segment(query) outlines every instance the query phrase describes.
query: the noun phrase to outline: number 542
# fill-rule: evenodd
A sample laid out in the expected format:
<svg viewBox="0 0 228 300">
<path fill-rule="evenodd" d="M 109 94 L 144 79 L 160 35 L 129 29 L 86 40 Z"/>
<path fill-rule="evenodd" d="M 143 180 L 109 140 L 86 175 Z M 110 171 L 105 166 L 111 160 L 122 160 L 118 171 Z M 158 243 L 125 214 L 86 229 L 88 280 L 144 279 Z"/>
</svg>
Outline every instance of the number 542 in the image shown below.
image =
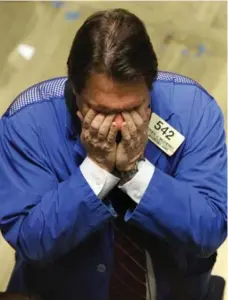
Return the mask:
<svg viewBox="0 0 228 300">
<path fill-rule="evenodd" d="M 174 131 L 169 129 L 169 127 L 168 126 L 164 127 L 161 127 L 165 124 L 161 121 L 158 121 L 154 126 L 154 128 L 158 131 L 160 130 L 162 132 L 166 139 L 170 140 L 170 138 L 174 136 Z"/>
</svg>

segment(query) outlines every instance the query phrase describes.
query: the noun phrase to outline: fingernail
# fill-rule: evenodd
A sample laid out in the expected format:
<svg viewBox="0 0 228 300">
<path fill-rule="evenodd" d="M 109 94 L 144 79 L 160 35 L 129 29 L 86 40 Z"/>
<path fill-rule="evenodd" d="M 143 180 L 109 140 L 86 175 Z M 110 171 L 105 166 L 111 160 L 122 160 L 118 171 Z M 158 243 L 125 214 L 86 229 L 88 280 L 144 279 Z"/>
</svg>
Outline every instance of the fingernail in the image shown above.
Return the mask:
<svg viewBox="0 0 228 300">
<path fill-rule="evenodd" d="M 83 116 L 80 111 L 77 111 L 76 114 L 79 118 L 82 122 L 84 118 L 83 117 Z"/>
</svg>

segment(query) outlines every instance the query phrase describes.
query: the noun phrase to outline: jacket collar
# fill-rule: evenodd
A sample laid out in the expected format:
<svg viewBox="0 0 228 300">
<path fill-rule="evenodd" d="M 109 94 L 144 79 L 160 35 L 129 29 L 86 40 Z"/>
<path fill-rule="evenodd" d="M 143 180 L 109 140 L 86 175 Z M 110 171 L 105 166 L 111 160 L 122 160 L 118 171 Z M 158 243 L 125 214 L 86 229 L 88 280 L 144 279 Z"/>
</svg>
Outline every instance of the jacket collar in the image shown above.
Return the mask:
<svg viewBox="0 0 228 300">
<path fill-rule="evenodd" d="M 169 120 L 173 113 L 167 104 L 167 97 L 164 93 L 164 91 L 157 86 L 156 82 L 155 81 L 154 87 L 151 93 L 151 98 L 150 103 L 152 112 L 156 113 L 159 116 L 164 120 L 167 121 Z M 149 161 L 155 165 L 156 165 L 157 162 L 162 153 L 163 153 L 161 149 L 156 146 L 149 138 L 145 149 L 145 156 Z"/>
<path fill-rule="evenodd" d="M 172 88 L 169 89 L 169 93 L 167 88 L 166 91 L 160 86 L 159 81 L 156 81 L 154 84 L 153 89 L 151 93 L 151 104 L 152 112 L 153 112 L 160 116 L 163 120 L 168 121 L 169 119 L 173 114 L 173 112 L 170 107 L 169 103 L 169 99 L 173 99 Z"/>
</svg>

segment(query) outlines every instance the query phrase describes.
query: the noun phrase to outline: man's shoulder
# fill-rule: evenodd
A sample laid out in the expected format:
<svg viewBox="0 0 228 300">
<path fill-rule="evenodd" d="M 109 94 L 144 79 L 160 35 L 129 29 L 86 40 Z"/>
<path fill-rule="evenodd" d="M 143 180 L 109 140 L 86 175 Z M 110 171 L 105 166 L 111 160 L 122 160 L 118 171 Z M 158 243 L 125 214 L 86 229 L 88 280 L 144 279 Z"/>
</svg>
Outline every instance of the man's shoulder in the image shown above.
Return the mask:
<svg viewBox="0 0 228 300">
<path fill-rule="evenodd" d="M 57 77 L 59 78 L 55 78 L 43 81 L 36 84 L 35 84 L 19 94 L 14 100 L 7 110 L 4 115 L 6 117 L 11 117 L 17 114 L 26 108 L 38 104 L 47 103 L 45 102 L 50 103 L 54 100 L 60 99 L 64 97 L 64 91 L 65 85 L 67 78 L 65 77 Z"/>
<path fill-rule="evenodd" d="M 170 83 L 178 85 L 195 85 L 199 86 L 201 85 L 192 79 L 188 77 L 177 73 L 166 71 L 159 71 L 157 77 L 156 82 Z"/>
<path fill-rule="evenodd" d="M 152 106 L 156 112 L 160 115 L 166 114 L 166 116 L 173 114 L 178 115 L 181 119 L 189 116 L 196 111 L 202 112 L 205 108 L 211 101 L 215 102 L 212 96 L 197 82 L 185 76 L 176 73 L 166 72 L 160 71 L 154 84 L 154 88 L 151 94 Z"/>
<path fill-rule="evenodd" d="M 19 135 L 31 143 L 35 141 L 38 136 L 46 139 L 46 145 L 50 140 L 55 138 L 56 142 L 64 131 L 67 117 L 67 109 L 65 103 L 64 93 L 65 89 L 66 77 L 58 77 L 60 78 L 55 78 L 38 83 L 30 87 L 17 96 L 5 113 L 2 118 L 3 126 L 5 135 L 11 138 L 15 138 L 15 135 Z"/>
</svg>

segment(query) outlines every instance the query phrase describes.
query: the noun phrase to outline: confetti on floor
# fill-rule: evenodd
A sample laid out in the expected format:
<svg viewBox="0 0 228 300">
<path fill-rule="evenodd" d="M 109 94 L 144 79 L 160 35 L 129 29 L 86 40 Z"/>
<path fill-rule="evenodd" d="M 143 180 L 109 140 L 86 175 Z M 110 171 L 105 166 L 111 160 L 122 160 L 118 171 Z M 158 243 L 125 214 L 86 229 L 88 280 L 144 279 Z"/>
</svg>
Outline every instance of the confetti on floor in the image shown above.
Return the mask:
<svg viewBox="0 0 228 300">
<path fill-rule="evenodd" d="M 183 56 L 187 56 L 189 53 L 188 49 L 183 49 L 181 52 L 181 53 Z"/>
<path fill-rule="evenodd" d="M 55 8 L 61 8 L 64 4 L 64 2 L 62 1 L 52 1 L 52 6 Z"/>
<path fill-rule="evenodd" d="M 200 56 L 205 53 L 207 52 L 206 48 L 203 44 L 199 44 L 201 45 L 198 45 L 197 50 L 198 50 L 196 54 L 194 55 L 199 56 Z"/>
<path fill-rule="evenodd" d="M 68 11 L 70 12 L 66 12 L 65 17 L 66 20 L 70 20 L 71 21 L 76 20 L 80 17 L 80 13 L 76 11 Z"/>
</svg>

